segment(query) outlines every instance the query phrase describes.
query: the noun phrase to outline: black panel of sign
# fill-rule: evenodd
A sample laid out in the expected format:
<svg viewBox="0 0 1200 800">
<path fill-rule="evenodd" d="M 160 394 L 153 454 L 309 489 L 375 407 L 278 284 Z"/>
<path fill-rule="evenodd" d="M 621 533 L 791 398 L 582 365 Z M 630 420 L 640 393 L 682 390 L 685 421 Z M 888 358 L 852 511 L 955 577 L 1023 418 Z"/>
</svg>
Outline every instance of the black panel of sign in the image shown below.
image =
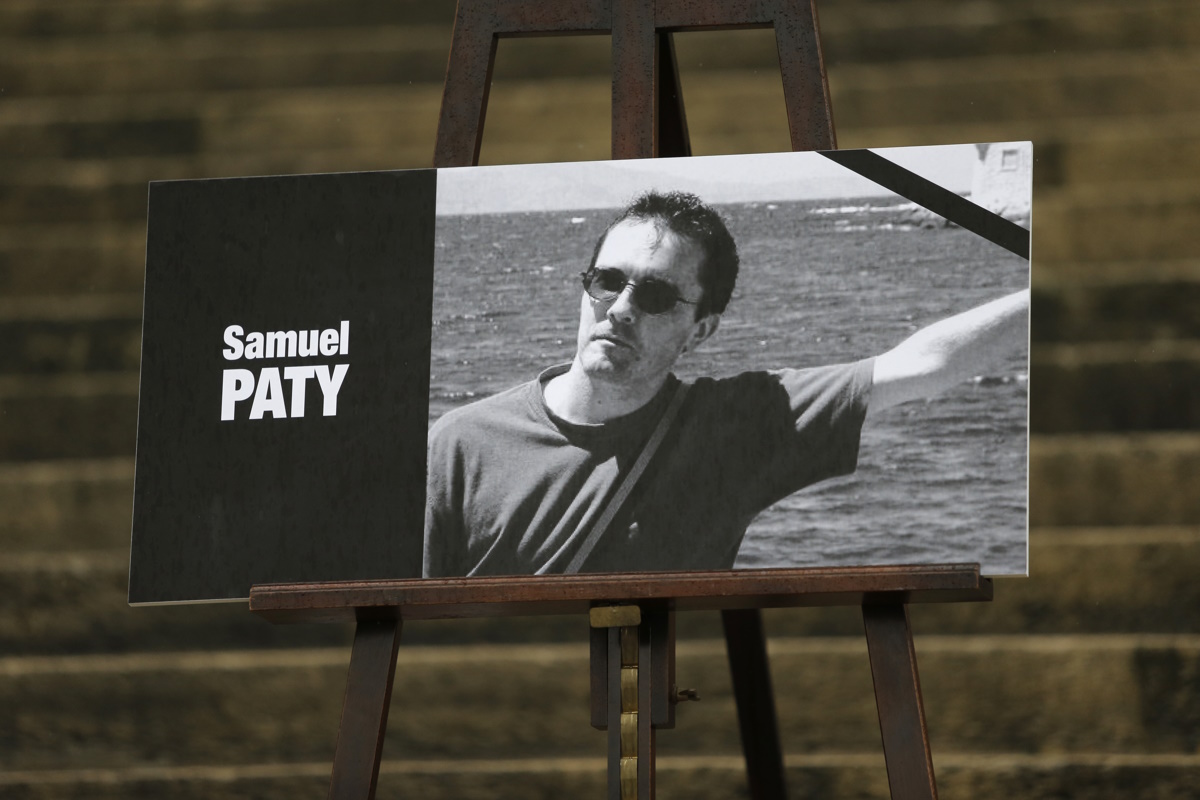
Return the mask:
<svg viewBox="0 0 1200 800">
<path fill-rule="evenodd" d="M 435 170 L 160 182 L 150 186 L 143 343 L 129 601 L 151 603 L 245 598 L 255 583 L 319 580 L 419 577 L 421 569 L 436 183 Z"/>
</svg>

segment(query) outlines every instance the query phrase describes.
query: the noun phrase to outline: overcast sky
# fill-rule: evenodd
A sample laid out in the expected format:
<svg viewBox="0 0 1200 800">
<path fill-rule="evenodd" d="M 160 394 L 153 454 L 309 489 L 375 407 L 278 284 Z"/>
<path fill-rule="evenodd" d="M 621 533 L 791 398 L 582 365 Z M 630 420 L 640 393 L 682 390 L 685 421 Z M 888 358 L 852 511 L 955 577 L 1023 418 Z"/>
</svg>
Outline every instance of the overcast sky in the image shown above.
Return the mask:
<svg viewBox="0 0 1200 800">
<path fill-rule="evenodd" d="M 844 198 L 888 194 L 883 188 L 814 152 L 787 153 L 457 168 L 445 168 L 438 171 L 437 214 L 452 214 L 534 210 L 559 210 L 619 207 L 646 189 L 691 191 L 710 203 Z M 977 151 L 974 144 L 900 148 L 879 148 L 875 152 L 957 193 L 968 192 Z"/>
</svg>

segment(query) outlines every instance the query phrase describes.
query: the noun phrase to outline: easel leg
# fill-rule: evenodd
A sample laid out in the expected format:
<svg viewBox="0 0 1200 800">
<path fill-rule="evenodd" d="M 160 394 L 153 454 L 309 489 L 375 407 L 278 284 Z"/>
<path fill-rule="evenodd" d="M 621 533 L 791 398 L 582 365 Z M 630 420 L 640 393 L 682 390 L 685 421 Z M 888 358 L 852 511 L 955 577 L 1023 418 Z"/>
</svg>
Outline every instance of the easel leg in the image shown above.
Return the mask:
<svg viewBox="0 0 1200 800">
<path fill-rule="evenodd" d="M 360 621 L 356 629 L 348 675 L 346 692 L 335 751 L 331 784 L 328 797 L 332 800 L 374 800 L 381 754 L 386 728 L 401 628 L 400 620 Z"/>
<path fill-rule="evenodd" d="M 757 609 L 722 611 L 722 618 L 744 752 L 751 798 L 755 800 L 786 800 L 786 783 L 761 612 Z"/>
<path fill-rule="evenodd" d="M 918 672 L 906 604 L 863 605 L 863 613 L 890 790 L 893 800 L 936 800 L 937 792 L 925 722 Z"/>
<path fill-rule="evenodd" d="M 612 158 L 617 159 L 655 157 L 656 131 L 654 124 L 656 96 L 656 43 L 654 23 L 654 5 L 640 0 L 612 0 L 612 38 L 613 96 Z"/>
<path fill-rule="evenodd" d="M 447 71 L 433 163 L 436 167 L 467 166 L 478 163 L 497 44 L 495 32 L 484 22 L 488 10 L 475 3 L 458 3 L 451 50 L 451 68 Z"/>
<path fill-rule="evenodd" d="M 782 2 L 775 5 L 774 23 L 792 150 L 823 150 L 836 149 L 832 110 L 818 31 L 816 0 L 810 3 Z"/>
</svg>

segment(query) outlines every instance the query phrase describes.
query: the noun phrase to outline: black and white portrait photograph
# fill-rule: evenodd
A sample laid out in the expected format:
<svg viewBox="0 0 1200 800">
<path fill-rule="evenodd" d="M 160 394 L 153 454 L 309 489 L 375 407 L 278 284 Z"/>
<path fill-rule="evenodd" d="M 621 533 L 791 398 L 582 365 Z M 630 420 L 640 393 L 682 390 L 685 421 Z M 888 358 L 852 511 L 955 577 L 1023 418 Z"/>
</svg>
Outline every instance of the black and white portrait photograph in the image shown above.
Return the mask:
<svg viewBox="0 0 1200 800">
<path fill-rule="evenodd" d="M 985 575 L 1027 573 L 1027 493 L 1028 259 L 815 152 L 766 155 L 438 170 L 429 414 L 430 422 L 423 573 L 427 577 L 979 562 Z M 1030 227 L 1031 146 L 1019 143 L 878 150 L 876 154 L 914 176 L 1026 230 Z"/>
<path fill-rule="evenodd" d="M 1030 144 L 998 144 L 164 182 L 151 191 L 131 587 L 134 603 L 236 599 L 261 582 L 652 572 L 978 562 L 986 575 L 1027 574 L 1027 421 Z"/>
</svg>

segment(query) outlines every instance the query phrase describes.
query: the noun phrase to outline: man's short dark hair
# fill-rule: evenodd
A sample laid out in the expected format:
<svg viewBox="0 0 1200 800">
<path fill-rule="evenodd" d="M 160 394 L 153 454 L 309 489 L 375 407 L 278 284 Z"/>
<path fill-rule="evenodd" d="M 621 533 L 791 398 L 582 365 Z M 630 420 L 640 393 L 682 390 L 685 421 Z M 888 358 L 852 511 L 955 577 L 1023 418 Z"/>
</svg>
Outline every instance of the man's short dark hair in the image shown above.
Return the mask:
<svg viewBox="0 0 1200 800">
<path fill-rule="evenodd" d="M 724 311 L 731 296 L 737 279 L 739 260 L 736 244 L 718 212 L 691 193 L 679 192 L 662 193 L 652 190 L 641 195 L 624 208 L 608 226 L 596 242 L 590 266 L 594 266 L 609 232 L 617 225 L 626 221 L 651 221 L 663 231 L 669 231 L 694 243 L 702 251 L 698 278 L 704 292 L 696 309 L 696 319 Z"/>
</svg>

